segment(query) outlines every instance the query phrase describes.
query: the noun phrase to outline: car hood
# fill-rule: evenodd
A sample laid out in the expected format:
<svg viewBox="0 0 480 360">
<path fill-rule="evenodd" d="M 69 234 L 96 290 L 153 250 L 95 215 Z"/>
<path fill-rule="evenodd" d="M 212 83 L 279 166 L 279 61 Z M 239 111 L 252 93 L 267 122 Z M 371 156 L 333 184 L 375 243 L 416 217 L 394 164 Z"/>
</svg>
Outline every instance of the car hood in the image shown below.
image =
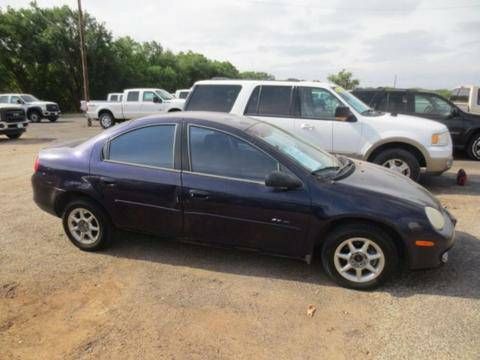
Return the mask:
<svg viewBox="0 0 480 360">
<path fill-rule="evenodd" d="M 353 187 L 377 193 L 381 196 L 384 195 L 394 197 L 424 206 L 429 206 L 440 210 L 441 206 L 440 203 L 433 195 L 420 185 L 407 177 L 380 166 L 362 161 L 354 161 L 356 167 L 353 173 L 347 177 L 337 181 L 338 182 Z"/>
<path fill-rule="evenodd" d="M 50 105 L 58 105 L 58 104 L 54 102 L 46 101 L 38 100 L 40 101 L 36 101 L 27 103 L 29 105 L 36 105 L 40 106 L 49 104 Z"/>
<path fill-rule="evenodd" d="M 432 120 L 415 116 L 401 114 L 383 113 L 382 115 L 368 118 L 377 121 L 390 122 L 402 125 L 402 129 L 407 128 L 420 131 L 425 131 L 429 134 L 432 132 L 439 132 L 448 131 L 447 127 L 443 124 L 439 122 Z"/>
</svg>

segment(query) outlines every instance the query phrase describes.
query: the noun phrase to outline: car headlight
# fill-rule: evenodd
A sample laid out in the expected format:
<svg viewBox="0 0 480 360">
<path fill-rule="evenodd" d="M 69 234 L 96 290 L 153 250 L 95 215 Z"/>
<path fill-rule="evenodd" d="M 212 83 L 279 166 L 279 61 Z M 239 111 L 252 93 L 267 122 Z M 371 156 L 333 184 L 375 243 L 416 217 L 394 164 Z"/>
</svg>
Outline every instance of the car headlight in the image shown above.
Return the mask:
<svg viewBox="0 0 480 360">
<path fill-rule="evenodd" d="M 442 230 L 444 228 L 445 224 L 445 219 L 442 213 L 436 209 L 431 207 L 425 207 L 425 212 L 427 217 L 434 229 L 438 230 Z"/>
<path fill-rule="evenodd" d="M 431 145 L 438 146 L 444 146 L 448 145 L 450 139 L 450 135 L 448 131 L 446 132 L 440 133 L 436 133 L 432 134 L 431 139 Z"/>
</svg>

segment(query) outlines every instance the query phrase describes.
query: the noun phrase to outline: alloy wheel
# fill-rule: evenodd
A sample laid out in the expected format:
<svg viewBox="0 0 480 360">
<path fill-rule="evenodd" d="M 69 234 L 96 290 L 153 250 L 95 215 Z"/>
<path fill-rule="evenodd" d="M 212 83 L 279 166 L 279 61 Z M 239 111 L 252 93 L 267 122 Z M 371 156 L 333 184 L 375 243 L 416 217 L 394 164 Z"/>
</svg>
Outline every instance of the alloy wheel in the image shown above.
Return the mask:
<svg viewBox="0 0 480 360">
<path fill-rule="evenodd" d="M 410 177 L 411 173 L 411 171 L 410 167 L 405 161 L 401 159 L 396 158 L 394 159 L 390 159 L 385 162 L 381 165 L 403 175 Z"/>
<path fill-rule="evenodd" d="M 377 278 L 381 274 L 385 267 L 385 255 L 381 248 L 373 241 L 366 238 L 355 237 L 347 239 L 340 244 L 335 250 L 334 255 L 334 265 L 339 275 L 348 280 L 357 283 L 363 283 L 371 281 Z"/>
<path fill-rule="evenodd" d="M 92 212 L 84 208 L 74 208 L 70 213 L 68 217 L 68 228 L 73 237 L 80 243 L 85 245 L 89 245 L 95 243 L 99 238 L 101 232 L 100 227 L 100 223 Z"/>
</svg>

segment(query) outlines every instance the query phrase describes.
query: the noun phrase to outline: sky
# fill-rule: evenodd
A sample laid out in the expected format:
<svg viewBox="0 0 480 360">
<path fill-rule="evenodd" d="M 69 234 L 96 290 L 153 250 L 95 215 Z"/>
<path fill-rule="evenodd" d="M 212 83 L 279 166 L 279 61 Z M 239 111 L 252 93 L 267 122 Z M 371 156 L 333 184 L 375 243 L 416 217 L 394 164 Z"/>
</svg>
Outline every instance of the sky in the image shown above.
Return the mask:
<svg viewBox="0 0 480 360">
<path fill-rule="evenodd" d="M 396 75 L 398 87 L 451 88 L 463 84 L 480 84 L 480 0 L 321 0 L 135 0 L 82 0 L 84 9 L 106 24 L 115 37 L 130 36 L 138 41 L 157 41 L 174 52 L 193 50 L 213 59 L 229 61 L 242 71 L 253 70 L 271 73 L 278 79 L 295 78 L 309 80 L 326 80 L 327 76 L 344 68 L 353 72 L 363 86 L 392 86 Z M 45 7 L 60 5 L 77 6 L 77 0 L 37 0 L 38 5 Z M 0 0 L 0 8 L 28 6 L 30 0 Z"/>
</svg>

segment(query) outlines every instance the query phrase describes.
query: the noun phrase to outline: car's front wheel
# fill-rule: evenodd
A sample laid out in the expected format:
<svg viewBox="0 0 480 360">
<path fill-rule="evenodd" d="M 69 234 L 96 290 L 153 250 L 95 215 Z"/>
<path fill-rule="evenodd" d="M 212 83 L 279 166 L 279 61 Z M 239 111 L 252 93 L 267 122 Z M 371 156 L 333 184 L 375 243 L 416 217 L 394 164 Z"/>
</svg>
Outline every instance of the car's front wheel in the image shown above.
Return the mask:
<svg viewBox="0 0 480 360">
<path fill-rule="evenodd" d="M 8 138 L 14 140 L 12 139 L 17 139 L 21 137 L 22 133 L 23 132 L 17 132 L 15 133 L 11 133 L 7 134 L 7 136 Z"/>
<path fill-rule="evenodd" d="M 48 118 L 50 122 L 55 122 L 57 121 L 59 117 L 57 116 L 49 116 Z"/>
<path fill-rule="evenodd" d="M 480 133 L 476 133 L 470 140 L 467 146 L 467 152 L 470 158 L 476 160 L 480 160 Z"/>
<path fill-rule="evenodd" d="M 71 242 L 80 249 L 87 251 L 94 251 L 106 247 L 110 242 L 113 229 L 108 217 L 104 211 L 97 205 L 90 201 L 81 199 L 72 202 L 67 205 L 63 214 L 63 226 L 66 233 Z"/>
<path fill-rule="evenodd" d="M 322 262 L 325 270 L 337 283 L 345 287 L 362 290 L 372 289 L 378 286 L 386 280 L 398 266 L 398 252 L 392 238 L 385 232 L 381 229 L 371 225 L 360 223 L 340 227 L 328 234 L 322 249 Z"/>
<path fill-rule="evenodd" d="M 39 111 L 33 110 L 29 113 L 28 117 L 29 119 L 32 123 L 37 123 L 41 121 L 42 117 L 42 116 Z"/>
<path fill-rule="evenodd" d="M 398 148 L 394 148 L 392 149 L 388 149 L 381 152 L 373 158 L 373 162 L 377 164 L 381 165 L 393 171 L 406 176 L 410 178 L 415 181 L 419 180 L 420 172 L 420 164 L 418 159 L 409 151 L 404 149 Z"/>
</svg>

